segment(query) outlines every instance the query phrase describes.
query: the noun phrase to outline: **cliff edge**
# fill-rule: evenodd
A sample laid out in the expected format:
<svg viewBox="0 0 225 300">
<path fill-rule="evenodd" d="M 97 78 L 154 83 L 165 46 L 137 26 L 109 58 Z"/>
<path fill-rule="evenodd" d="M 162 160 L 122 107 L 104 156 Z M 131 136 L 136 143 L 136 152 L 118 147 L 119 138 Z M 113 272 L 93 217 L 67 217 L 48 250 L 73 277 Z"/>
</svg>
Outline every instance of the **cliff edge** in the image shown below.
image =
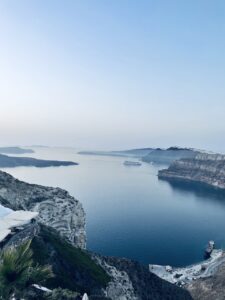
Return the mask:
<svg viewBox="0 0 225 300">
<path fill-rule="evenodd" d="M 25 183 L 16 179 L 7 173 L 0 171 L 0 204 L 14 210 L 26 210 L 38 212 L 38 221 L 55 229 L 73 245 L 82 248 L 86 247 L 85 217 L 85 213 L 81 203 L 70 195 L 68 192 L 59 188 L 46 187 L 38 185 Z"/>
<path fill-rule="evenodd" d="M 189 159 L 181 159 L 174 162 L 170 165 L 168 169 L 163 169 L 158 172 L 158 177 L 162 179 L 184 180 L 202 183 L 212 186 L 216 188 L 225 189 L 225 155 L 219 154 L 215 154 L 199 153 L 196 157 Z"/>
</svg>

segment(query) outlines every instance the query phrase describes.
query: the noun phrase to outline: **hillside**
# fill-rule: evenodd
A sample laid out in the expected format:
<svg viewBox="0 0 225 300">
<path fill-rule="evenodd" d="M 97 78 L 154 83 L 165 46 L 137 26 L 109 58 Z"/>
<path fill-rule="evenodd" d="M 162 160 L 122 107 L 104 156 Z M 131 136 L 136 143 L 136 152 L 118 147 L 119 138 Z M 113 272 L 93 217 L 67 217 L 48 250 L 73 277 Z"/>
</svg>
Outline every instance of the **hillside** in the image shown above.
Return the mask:
<svg viewBox="0 0 225 300">
<path fill-rule="evenodd" d="M 32 239 L 32 246 L 35 261 L 43 265 L 47 264 L 51 265 L 55 276 L 47 281 L 46 287 L 52 289 L 58 287 L 65 288 L 82 293 L 86 292 L 91 295 L 90 299 L 133 300 L 188 300 L 192 299 L 188 292 L 159 278 L 150 272 L 147 267 L 127 259 L 121 258 L 103 257 L 85 250 L 86 235 L 85 228 L 85 214 L 79 201 L 70 196 L 67 192 L 58 188 L 45 187 L 26 183 L 18 180 L 6 173 L 0 171 L 0 203 L 3 205 L 15 210 L 21 209 L 35 211 L 39 213 L 37 219 L 26 225 L 12 229 L 12 233 L 7 236 L 5 240 L 1 242 L 1 246 L 8 247 L 16 247 L 26 240 Z M 40 299 L 39 295 L 38 297 L 32 299 Z"/>
<path fill-rule="evenodd" d="M 126 300 L 190 300 L 192 299 L 188 292 L 159 278 L 153 274 L 149 272 L 148 268 L 130 260 L 122 258 L 108 257 L 104 257 L 75 247 L 58 234 L 56 230 L 46 226 L 32 223 L 28 225 L 24 228 L 13 235 L 13 237 L 6 242 L 5 247 L 18 246 L 22 240 L 32 239 L 31 247 L 34 253 L 33 257 L 35 262 L 41 265 L 48 265 L 52 266 L 54 277 L 46 281 L 45 286 L 49 289 L 54 289 L 59 287 L 83 294 L 85 292 L 89 294 L 90 299 Z"/>
</svg>

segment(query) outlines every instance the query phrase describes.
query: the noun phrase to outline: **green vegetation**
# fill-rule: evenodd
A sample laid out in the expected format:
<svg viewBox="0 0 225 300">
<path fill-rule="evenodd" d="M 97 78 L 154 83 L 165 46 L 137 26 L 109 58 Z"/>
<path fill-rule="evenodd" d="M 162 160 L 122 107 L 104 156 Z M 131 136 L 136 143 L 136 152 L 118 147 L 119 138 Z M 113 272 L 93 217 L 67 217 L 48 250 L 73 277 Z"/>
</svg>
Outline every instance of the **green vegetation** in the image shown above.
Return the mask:
<svg viewBox="0 0 225 300">
<path fill-rule="evenodd" d="M 17 297 L 23 297 L 25 290 L 30 287 L 33 283 L 39 284 L 43 283 L 46 279 L 51 278 L 53 274 L 50 267 L 46 266 L 34 265 L 33 258 L 33 253 L 30 247 L 32 241 L 28 241 L 15 248 L 9 248 L 1 252 L 0 257 L 0 299 L 8 300 L 12 298 L 12 296 Z"/>
<path fill-rule="evenodd" d="M 22 244 L 17 247 L 8 248 L 0 253 L 0 299 L 8 300 L 13 298 L 18 299 L 45 299 L 49 300 L 62 299 L 68 300 L 77 299 L 84 293 L 101 295 L 101 289 L 106 286 L 110 279 L 106 272 L 92 259 L 89 253 L 73 246 L 63 238 L 53 229 L 40 224 L 40 230 L 36 236 L 31 240 Z M 43 285 L 53 291 L 51 292 L 44 292 L 33 287 L 33 284 Z"/>
<path fill-rule="evenodd" d="M 78 293 L 70 291 L 70 290 L 58 288 L 59 289 L 55 289 L 50 293 L 46 296 L 45 297 L 46 300 L 76 300 L 79 295 Z"/>
<path fill-rule="evenodd" d="M 95 262 L 87 252 L 73 246 L 63 238 L 54 230 L 41 224 L 41 230 L 37 237 L 34 238 L 31 245 L 34 253 L 34 257 L 37 262 L 42 265 L 49 264 L 51 265 L 55 276 L 47 281 L 47 286 L 50 288 L 56 288 L 60 287 L 74 291 L 85 292 L 89 292 L 94 289 L 99 289 L 106 286 L 110 279 L 107 273 L 98 265 Z"/>
</svg>

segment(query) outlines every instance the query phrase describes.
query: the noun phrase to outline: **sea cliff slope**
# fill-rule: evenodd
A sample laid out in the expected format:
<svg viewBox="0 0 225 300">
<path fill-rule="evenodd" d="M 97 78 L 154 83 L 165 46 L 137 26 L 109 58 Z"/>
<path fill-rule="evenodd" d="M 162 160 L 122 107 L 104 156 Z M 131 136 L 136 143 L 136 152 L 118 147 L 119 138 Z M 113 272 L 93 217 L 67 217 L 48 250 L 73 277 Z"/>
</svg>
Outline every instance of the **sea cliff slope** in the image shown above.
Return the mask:
<svg viewBox="0 0 225 300">
<path fill-rule="evenodd" d="M 70 195 L 68 192 L 59 188 L 47 187 L 23 182 L 16 179 L 7 173 L 0 171 L 0 204 L 14 210 L 26 210 L 38 212 L 38 221 L 57 230 L 59 233 L 74 245 L 81 248 L 86 248 L 85 216 L 85 213 L 81 203 Z"/>
<path fill-rule="evenodd" d="M 183 180 L 197 182 L 207 184 L 207 185 L 222 189 L 225 189 L 225 155 L 219 154 L 215 154 L 199 153 L 196 157 L 188 159 L 182 159 L 175 161 L 170 165 L 168 169 L 163 169 L 158 172 L 158 177 L 162 179 L 171 180 Z"/>
</svg>

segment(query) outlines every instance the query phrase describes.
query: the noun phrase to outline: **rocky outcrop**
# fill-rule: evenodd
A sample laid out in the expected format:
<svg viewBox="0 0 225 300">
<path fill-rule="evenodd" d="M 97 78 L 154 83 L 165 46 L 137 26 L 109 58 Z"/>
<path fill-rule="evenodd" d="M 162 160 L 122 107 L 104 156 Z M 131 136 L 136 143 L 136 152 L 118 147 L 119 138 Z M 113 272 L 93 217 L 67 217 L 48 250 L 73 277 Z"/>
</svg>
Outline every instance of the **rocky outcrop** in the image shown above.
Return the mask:
<svg viewBox="0 0 225 300">
<path fill-rule="evenodd" d="M 64 166 L 77 165 L 77 163 L 69 161 L 63 161 L 49 160 L 45 160 L 37 159 L 29 157 L 17 157 L 0 154 L 0 168 L 8 168 L 22 166 L 28 166 L 41 167 L 60 166 Z"/>
<path fill-rule="evenodd" d="M 164 149 L 158 148 L 151 152 L 147 155 L 142 158 L 142 161 L 150 163 L 161 164 L 169 165 L 170 164 L 176 160 L 178 160 L 184 158 L 193 158 L 199 153 L 197 150 L 185 148 L 171 147 L 167 149 Z"/>
<path fill-rule="evenodd" d="M 59 188 L 46 187 L 38 185 L 30 184 L 20 181 L 8 174 L 0 171 L 0 203 L 5 206 L 14 210 L 27 210 L 37 212 L 39 213 L 38 217 L 38 221 L 55 229 L 72 244 L 78 247 L 85 248 L 86 244 L 85 219 L 85 214 L 81 203 L 77 200 L 70 196 L 68 192 Z"/>
<path fill-rule="evenodd" d="M 170 165 L 168 169 L 160 170 L 157 176 L 162 179 L 173 180 L 183 180 L 202 183 L 221 189 L 225 189 L 225 155 L 218 154 L 214 154 L 200 153 L 195 158 L 191 159 L 182 159 L 174 162 Z"/>
<path fill-rule="evenodd" d="M 152 299 L 157 300 L 191 300 L 192 298 L 187 291 L 161 279 L 149 271 L 147 267 L 142 265 L 137 262 L 125 258 L 109 257 L 95 256 L 94 255 L 95 259 L 98 263 L 109 275 L 111 279 L 106 288 L 104 292 L 106 296 L 113 300 L 148 300 Z"/>
<path fill-rule="evenodd" d="M 222 263 L 218 268 L 213 276 L 212 276 L 208 278 L 200 279 L 196 279 L 198 280 L 194 281 L 186 287 L 188 289 L 192 296 L 194 300 L 213 300 L 211 299 L 220 300 L 224 300 L 225 298 L 224 290 L 225 282 L 225 263 Z"/>
</svg>

